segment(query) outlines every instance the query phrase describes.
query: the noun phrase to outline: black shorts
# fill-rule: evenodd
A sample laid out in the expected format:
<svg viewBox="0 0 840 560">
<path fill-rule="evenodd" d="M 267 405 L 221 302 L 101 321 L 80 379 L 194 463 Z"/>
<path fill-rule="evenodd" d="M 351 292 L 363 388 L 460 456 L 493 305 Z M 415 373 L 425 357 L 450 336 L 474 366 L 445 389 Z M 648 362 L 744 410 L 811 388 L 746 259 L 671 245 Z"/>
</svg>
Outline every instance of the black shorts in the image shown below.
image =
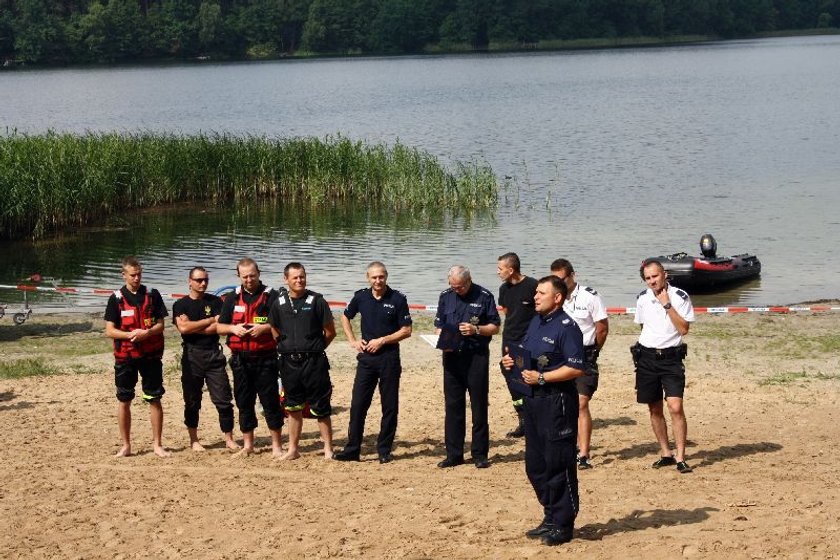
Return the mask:
<svg viewBox="0 0 840 560">
<path fill-rule="evenodd" d="M 637 402 L 649 404 L 661 401 L 665 397 L 683 397 L 685 386 L 685 369 L 682 359 L 677 357 L 659 358 L 651 354 L 641 354 L 636 367 L 636 384 Z"/>
<path fill-rule="evenodd" d="M 142 398 L 148 402 L 160 400 L 165 392 L 163 385 L 162 362 L 161 358 L 139 358 L 115 362 L 115 375 L 116 395 L 119 402 L 129 402 L 135 398 L 135 389 L 138 379 L 138 373 L 142 381 Z"/>
<path fill-rule="evenodd" d="M 584 363 L 584 375 L 575 379 L 577 390 L 579 395 L 583 395 L 591 398 L 598 389 L 599 372 L 597 363 L 593 363 L 588 361 Z"/>
<path fill-rule="evenodd" d="M 312 416 L 317 417 L 330 416 L 332 411 L 330 401 L 332 389 L 329 373 L 329 363 L 325 353 L 309 353 L 311 354 L 295 355 L 284 354 L 280 356 L 280 375 L 285 399 L 284 408 L 288 412 L 302 411 L 308 402 Z"/>
</svg>

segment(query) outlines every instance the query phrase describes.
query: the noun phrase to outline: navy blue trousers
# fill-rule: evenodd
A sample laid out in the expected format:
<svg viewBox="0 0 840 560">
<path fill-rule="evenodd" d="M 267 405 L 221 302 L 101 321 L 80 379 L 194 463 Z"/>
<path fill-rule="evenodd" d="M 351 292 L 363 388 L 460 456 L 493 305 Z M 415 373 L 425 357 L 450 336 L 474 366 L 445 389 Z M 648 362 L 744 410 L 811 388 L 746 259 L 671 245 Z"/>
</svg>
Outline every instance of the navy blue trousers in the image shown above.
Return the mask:
<svg viewBox="0 0 840 560">
<path fill-rule="evenodd" d="M 344 453 L 360 453 L 366 418 L 377 384 L 379 388 L 382 416 L 377 445 L 377 451 L 380 456 L 390 453 L 396 433 L 399 407 L 399 388 L 401 372 L 400 354 L 398 350 L 381 351 L 375 354 L 360 353 L 357 358 L 357 370 L 353 386 L 347 444 L 344 448 Z"/>
</svg>

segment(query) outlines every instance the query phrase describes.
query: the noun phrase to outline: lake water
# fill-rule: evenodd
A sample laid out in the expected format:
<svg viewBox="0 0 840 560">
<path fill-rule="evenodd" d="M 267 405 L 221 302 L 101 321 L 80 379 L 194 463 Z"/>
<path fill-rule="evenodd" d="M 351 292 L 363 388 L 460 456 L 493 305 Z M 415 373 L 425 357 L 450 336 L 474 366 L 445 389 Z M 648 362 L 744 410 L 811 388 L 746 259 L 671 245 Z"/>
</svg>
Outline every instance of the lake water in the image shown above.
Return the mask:
<svg viewBox="0 0 840 560">
<path fill-rule="evenodd" d="M 338 134 L 374 142 L 401 142 L 430 151 L 444 161 L 487 161 L 506 184 L 498 210 L 487 216 L 422 216 L 377 214 L 361 209 L 324 208 L 314 212 L 272 207 L 243 212 L 224 209 L 183 208 L 128 216 L 125 230 L 93 231 L 41 243 L 5 242 L 0 250 L 0 285 L 36 272 L 61 278 L 63 285 L 116 288 L 120 283 L 118 260 L 125 254 L 138 253 L 145 266 L 144 282 L 166 292 L 185 292 L 187 267 L 202 263 L 210 270 L 212 286 L 235 283 L 234 262 L 245 254 L 259 260 L 266 283 L 279 286 L 283 264 L 296 259 L 307 265 L 311 287 L 336 300 L 347 300 L 364 282 L 364 265 L 373 258 L 387 262 L 393 286 L 407 293 L 410 303 L 435 304 L 451 263 L 470 265 L 475 281 L 497 292 L 496 256 L 511 250 L 521 254 L 525 274 L 541 276 L 555 257 L 568 257 L 578 269 L 578 280 L 598 288 L 609 306 L 631 306 L 643 285 L 636 272 L 643 257 L 683 251 L 697 254 L 700 235 L 709 231 L 717 237 L 720 254 L 757 253 L 764 266 L 761 279 L 721 294 L 694 297 L 696 305 L 772 305 L 840 296 L 834 240 L 840 239 L 840 35 L 714 43 L 694 46 L 553 53 L 329 60 L 42 70 L 0 73 L 0 128 L 36 133 L 47 131 L 111 131 L 222 132 L 279 136 L 322 136 Z M 1 291 L 0 302 L 15 301 L 19 294 Z"/>
</svg>

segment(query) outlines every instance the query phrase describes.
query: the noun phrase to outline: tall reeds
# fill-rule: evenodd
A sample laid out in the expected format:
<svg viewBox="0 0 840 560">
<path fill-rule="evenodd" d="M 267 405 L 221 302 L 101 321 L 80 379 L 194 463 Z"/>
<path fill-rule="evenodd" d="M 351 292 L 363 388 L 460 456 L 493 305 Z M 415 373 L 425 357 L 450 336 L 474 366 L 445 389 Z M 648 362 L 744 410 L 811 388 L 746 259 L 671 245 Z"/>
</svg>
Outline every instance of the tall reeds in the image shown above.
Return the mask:
<svg viewBox="0 0 840 560">
<path fill-rule="evenodd" d="M 452 170 L 445 169 L 431 154 L 403 145 L 368 144 L 339 137 L 322 140 L 313 138 L 285 139 L 217 134 L 188 136 L 148 133 L 126 134 L 109 133 L 24 135 L 16 133 L 0 137 L 0 223 L 3 238 L 40 237 L 69 227 L 102 222 L 109 214 L 184 201 L 206 201 L 247 205 L 266 199 L 278 199 L 291 204 L 352 203 L 403 210 L 491 208 L 497 204 L 497 180 L 488 165 L 456 164 Z"/>
</svg>

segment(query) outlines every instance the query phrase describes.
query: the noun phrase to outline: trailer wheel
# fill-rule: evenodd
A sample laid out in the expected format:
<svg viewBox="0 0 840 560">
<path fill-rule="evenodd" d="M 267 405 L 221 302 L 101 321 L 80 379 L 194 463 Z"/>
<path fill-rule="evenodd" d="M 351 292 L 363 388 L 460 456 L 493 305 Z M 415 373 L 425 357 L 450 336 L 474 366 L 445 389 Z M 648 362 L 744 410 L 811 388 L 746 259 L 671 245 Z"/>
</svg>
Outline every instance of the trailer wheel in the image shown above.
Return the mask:
<svg viewBox="0 0 840 560">
<path fill-rule="evenodd" d="M 13 316 L 13 322 L 17 325 L 21 325 L 26 321 L 27 317 L 27 315 L 23 313 L 15 313 Z"/>
</svg>

